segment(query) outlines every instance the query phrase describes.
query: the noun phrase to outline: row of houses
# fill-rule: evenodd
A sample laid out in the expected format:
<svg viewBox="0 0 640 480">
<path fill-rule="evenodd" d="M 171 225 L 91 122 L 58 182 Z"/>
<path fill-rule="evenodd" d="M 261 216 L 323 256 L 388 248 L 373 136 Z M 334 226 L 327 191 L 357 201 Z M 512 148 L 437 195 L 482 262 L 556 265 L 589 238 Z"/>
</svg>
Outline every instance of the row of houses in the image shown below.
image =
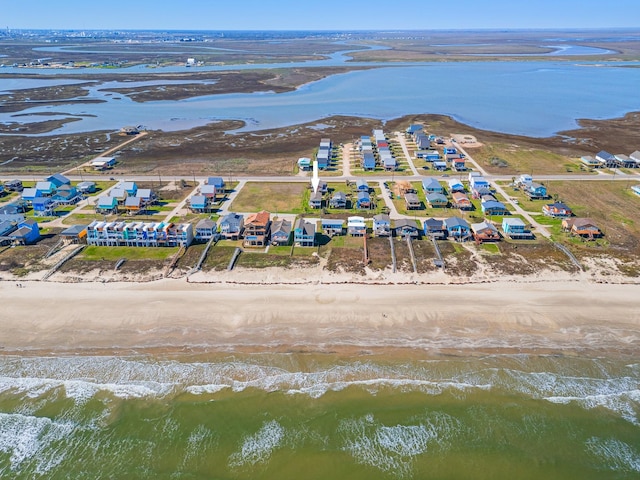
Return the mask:
<svg viewBox="0 0 640 480">
<path fill-rule="evenodd" d="M 205 183 L 198 189 L 198 193 L 189 198 L 189 207 L 192 212 L 197 213 L 206 213 L 211 211 L 213 207 L 213 204 L 220 200 L 226 193 L 224 180 L 220 177 L 209 177 Z"/>
<path fill-rule="evenodd" d="M 318 163 L 318 169 L 324 170 L 328 168 L 331 164 L 333 145 L 329 138 L 322 138 L 319 147 L 318 151 L 316 155 L 316 159 Z"/>
<path fill-rule="evenodd" d="M 145 211 L 150 206 L 156 203 L 157 197 L 155 193 L 150 189 L 140 189 L 135 181 L 124 181 L 119 183 L 110 190 L 107 195 L 100 196 L 96 200 L 95 207 L 96 213 L 103 214 L 116 214 L 123 211 L 130 215 L 134 215 Z"/>
<path fill-rule="evenodd" d="M 86 181 L 74 186 L 68 178 L 61 174 L 56 174 L 46 178 L 45 180 L 36 182 L 34 187 L 22 188 L 21 193 L 21 198 L 24 203 L 32 208 L 36 216 L 51 216 L 56 207 L 76 204 L 88 194 L 95 192 L 96 186 L 94 182 Z M 13 180 L 14 190 L 17 191 L 22 187 L 22 182 Z"/>
<path fill-rule="evenodd" d="M 416 146 L 416 150 L 414 152 L 414 156 L 427 162 L 431 163 L 433 169 L 437 171 L 445 171 L 450 168 L 455 171 L 460 172 L 467 170 L 465 156 L 454 147 L 443 147 L 442 156 L 438 150 L 432 147 L 432 142 L 441 143 L 445 142 L 434 135 L 427 135 L 424 131 L 422 125 L 412 124 L 407 129 L 407 134 L 409 134 Z"/>
<path fill-rule="evenodd" d="M 188 247 L 194 239 L 192 224 L 177 224 L 170 222 L 126 222 L 120 221 L 114 222 L 94 221 L 85 227 L 86 231 L 77 226 L 62 233 L 69 235 L 69 230 L 73 230 L 78 238 L 86 238 L 87 245 L 106 246 L 151 247 L 175 247 L 179 246 Z"/>
<path fill-rule="evenodd" d="M 592 168 L 640 168 L 640 150 L 635 151 L 629 155 L 621 154 L 612 154 L 604 150 L 602 150 L 595 155 L 595 159 L 593 156 L 585 156 L 581 157 L 581 162 L 585 165 Z"/>
<path fill-rule="evenodd" d="M 320 181 L 318 189 L 310 194 L 309 205 L 311 209 L 320 209 L 327 206 L 334 209 L 345 209 L 349 208 L 366 209 L 370 209 L 375 207 L 375 202 L 372 200 L 370 192 L 371 190 L 366 180 L 360 179 L 355 180 L 355 190 L 356 198 L 352 199 L 350 194 L 339 191 L 334 192 L 330 198 L 324 198 L 328 192 L 328 185 L 326 181 Z"/>
</svg>

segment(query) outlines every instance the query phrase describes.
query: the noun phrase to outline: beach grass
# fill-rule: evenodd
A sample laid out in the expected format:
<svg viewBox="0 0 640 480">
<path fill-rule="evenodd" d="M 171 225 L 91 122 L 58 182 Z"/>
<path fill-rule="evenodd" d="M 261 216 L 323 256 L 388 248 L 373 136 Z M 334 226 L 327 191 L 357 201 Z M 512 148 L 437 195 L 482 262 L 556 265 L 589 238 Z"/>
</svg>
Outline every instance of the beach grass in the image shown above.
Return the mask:
<svg viewBox="0 0 640 480">
<path fill-rule="evenodd" d="M 307 189 L 307 185 L 303 183 L 247 182 L 231 204 L 230 210 L 244 212 L 254 212 L 265 210 L 274 213 L 301 213 L 302 209 L 301 206 L 304 198 L 304 194 Z"/>
<path fill-rule="evenodd" d="M 78 257 L 83 260 L 102 261 L 116 261 L 123 258 L 130 260 L 154 260 L 163 261 L 175 254 L 179 248 L 175 247 L 153 248 L 125 247 L 114 247 L 92 246 L 87 246 Z"/>
</svg>

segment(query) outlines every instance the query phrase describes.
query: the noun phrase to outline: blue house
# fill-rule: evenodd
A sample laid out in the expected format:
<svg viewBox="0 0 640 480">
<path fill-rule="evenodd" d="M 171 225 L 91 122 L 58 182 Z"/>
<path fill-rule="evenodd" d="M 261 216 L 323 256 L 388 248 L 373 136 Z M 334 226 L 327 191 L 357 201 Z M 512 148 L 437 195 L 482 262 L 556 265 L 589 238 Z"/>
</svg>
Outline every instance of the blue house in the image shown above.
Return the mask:
<svg viewBox="0 0 640 480">
<path fill-rule="evenodd" d="M 41 198 L 43 195 L 41 191 L 36 189 L 37 188 L 25 188 L 22 192 L 22 199 L 27 202 L 31 202 L 36 198 Z"/>
<path fill-rule="evenodd" d="M 423 130 L 423 126 L 418 124 L 412 124 L 406 129 L 406 133 L 412 135 L 418 132 L 422 132 Z"/>
<path fill-rule="evenodd" d="M 498 201 L 492 200 L 488 200 L 490 201 L 485 201 L 481 202 L 481 206 L 482 212 L 486 215 L 508 215 L 509 213 L 507 209 L 503 203 Z"/>
<path fill-rule="evenodd" d="M 373 232 L 375 236 L 379 237 L 383 236 L 387 236 L 387 237 L 391 235 L 391 221 L 389 215 L 385 214 L 378 214 L 373 217 Z"/>
<path fill-rule="evenodd" d="M 207 208 L 208 204 L 208 198 L 202 195 L 193 195 L 189 200 L 189 207 L 192 211 L 197 212 L 205 212 Z"/>
<path fill-rule="evenodd" d="M 535 237 L 532 232 L 526 229 L 524 221 L 516 217 L 512 218 L 503 218 L 502 224 L 502 228 L 506 236 L 507 235 L 513 239 L 530 239 Z"/>
<path fill-rule="evenodd" d="M 376 166 L 375 158 L 372 152 L 364 152 L 363 155 L 363 169 L 366 170 L 374 170 Z"/>
<path fill-rule="evenodd" d="M 429 162 L 439 161 L 441 157 L 440 156 L 439 152 L 436 150 L 427 150 L 424 155 L 425 160 Z"/>
<path fill-rule="evenodd" d="M 226 239 L 236 240 L 240 238 L 244 227 L 244 216 L 240 214 L 234 213 L 228 213 L 220 222 L 220 232 L 222 236 Z"/>
<path fill-rule="evenodd" d="M 113 214 L 117 213 L 118 205 L 118 200 L 116 197 L 108 196 L 102 196 L 97 199 L 95 208 L 97 213 L 104 214 Z"/>
<path fill-rule="evenodd" d="M 426 194 L 433 193 L 437 193 L 442 194 L 444 190 L 440 183 L 434 178 L 430 177 L 431 178 L 426 178 L 422 180 L 422 185 L 423 189 Z"/>
<path fill-rule="evenodd" d="M 458 153 L 456 148 L 448 147 L 444 147 L 443 152 L 444 155 L 454 155 Z"/>
<path fill-rule="evenodd" d="M 604 168 L 605 167 L 611 168 L 617 166 L 617 161 L 614 155 L 606 151 L 602 150 L 596 156 L 596 160 L 598 160 Z"/>
<path fill-rule="evenodd" d="M 79 193 L 75 187 L 66 184 L 59 187 L 56 192 L 52 197 L 53 200 L 59 203 L 68 205 L 76 203 L 82 198 Z"/>
<path fill-rule="evenodd" d="M 527 186 L 526 191 L 527 195 L 532 199 L 542 199 L 547 198 L 547 189 L 544 185 L 534 182 L 532 182 Z"/>
<path fill-rule="evenodd" d="M 364 191 L 360 191 L 357 195 L 357 200 L 356 204 L 357 208 L 362 209 L 367 209 L 371 207 L 371 201 L 369 193 Z"/>
<path fill-rule="evenodd" d="M 18 229 L 10 234 L 10 236 L 15 243 L 22 244 L 31 244 L 36 242 L 40 237 L 40 232 L 38 224 L 33 220 L 24 220 L 18 223 Z"/>
<path fill-rule="evenodd" d="M 32 200 L 32 205 L 35 215 L 44 216 L 48 216 L 52 214 L 52 210 L 55 204 L 55 203 L 51 198 L 47 197 L 39 197 Z"/>
<path fill-rule="evenodd" d="M 205 184 L 214 186 L 218 192 L 222 192 L 226 191 L 224 189 L 225 183 L 222 177 L 208 177 L 208 178 Z"/>
<path fill-rule="evenodd" d="M 57 189 L 64 185 L 69 185 L 72 183 L 71 182 L 68 178 L 63 175 L 58 173 L 48 177 L 45 180 L 52 183 L 56 189 Z"/>
<path fill-rule="evenodd" d="M 95 182 L 89 181 L 84 181 L 80 183 L 77 186 L 78 191 L 84 194 L 91 193 L 95 193 L 96 191 L 96 186 Z"/>
<path fill-rule="evenodd" d="M 304 247 L 313 247 L 316 245 L 315 241 L 316 229 L 316 225 L 312 223 L 306 222 L 304 219 L 300 218 L 296 222 L 294 232 L 294 240 L 295 244 Z"/>
<path fill-rule="evenodd" d="M 126 181 L 122 183 L 121 187 L 126 191 L 128 197 L 129 196 L 134 196 L 134 198 L 137 194 L 138 188 L 136 182 L 132 181 Z"/>
<path fill-rule="evenodd" d="M 52 195 L 55 191 L 56 189 L 55 185 L 51 182 L 47 181 L 39 181 L 41 182 L 37 182 L 35 188 L 44 196 L 48 196 Z"/>
<path fill-rule="evenodd" d="M 330 161 L 330 149 L 327 147 L 320 147 L 316 156 L 317 163 L 319 169 L 324 169 L 328 168 Z"/>
<path fill-rule="evenodd" d="M 464 240 L 470 237 L 471 235 L 470 225 L 463 219 L 459 217 L 451 217 L 444 220 L 444 225 L 447 231 L 448 236 L 458 240 Z"/>
<path fill-rule="evenodd" d="M 464 192 L 465 190 L 464 186 L 462 182 L 456 179 L 449 179 L 448 184 L 450 192 Z"/>
<path fill-rule="evenodd" d="M 369 192 L 369 188 L 368 184 L 365 180 L 361 179 L 357 179 L 356 182 L 356 187 L 357 191 L 362 192 Z"/>
</svg>

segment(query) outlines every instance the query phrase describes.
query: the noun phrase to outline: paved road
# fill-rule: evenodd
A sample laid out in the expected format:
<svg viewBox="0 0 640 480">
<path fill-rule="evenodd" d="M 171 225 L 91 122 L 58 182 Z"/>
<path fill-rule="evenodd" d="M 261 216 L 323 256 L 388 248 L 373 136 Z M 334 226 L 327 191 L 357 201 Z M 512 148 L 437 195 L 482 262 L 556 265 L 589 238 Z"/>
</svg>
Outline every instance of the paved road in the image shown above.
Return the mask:
<svg viewBox="0 0 640 480">
<path fill-rule="evenodd" d="M 420 176 L 420 175 L 416 168 L 414 164 L 406 143 L 403 133 L 397 131 L 396 137 L 403 151 L 404 155 L 407 160 L 409 166 L 415 176 Z"/>
</svg>

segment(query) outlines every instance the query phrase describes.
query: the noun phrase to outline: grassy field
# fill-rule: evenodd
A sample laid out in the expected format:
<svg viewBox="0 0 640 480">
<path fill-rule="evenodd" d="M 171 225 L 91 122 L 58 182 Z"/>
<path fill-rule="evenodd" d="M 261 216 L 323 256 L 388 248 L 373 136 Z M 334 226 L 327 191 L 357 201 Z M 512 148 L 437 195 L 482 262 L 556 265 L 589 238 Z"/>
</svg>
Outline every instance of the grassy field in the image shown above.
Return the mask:
<svg viewBox="0 0 640 480">
<path fill-rule="evenodd" d="M 305 191 L 309 191 L 306 183 L 279 183 L 257 182 L 248 182 L 238 194 L 230 206 L 230 210 L 241 212 L 256 212 L 264 210 L 274 213 L 301 213 L 303 210 L 302 205 Z"/>
<path fill-rule="evenodd" d="M 557 194 L 572 210 L 576 217 L 588 217 L 594 220 L 603 232 L 611 248 L 603 248 L 606 252 L 620 257 L 624 259 L 628 256 L 635 257 L 640 253 L 640 197 L 636 196 L 629 188 L 634 183 L 600 181 L 566 182 L 555 181 L 549 182 L 551 190 Z M 572 242 L 578 246 L 584 245 L 584 248 L 578 248 L 578 251 L 593 251 L 586 241 Z M 569 234 L 563 234 L 567 239 Z"/>
<path fill-rule="evenodd" d="M 77 257 L 83 260 L 108 261 L 116 261 L 122 258 L 129 260 L 156 260 L 161 261 L 165 260 L 173 255 L 178 251 L 177 247 L 148 248 L 132 247 L 115 247 L 87 246 Z"/>
<path fill-rule="evenodd" d="M 470 153 L 477 162 L 488 172 L 492 174 L 511 175 L 517 175 L 524 172 L 534 174 L 555 174 L 578 173 L 590 174 L 589 169 L 584 169 L 578 158 L 573 158 L 543 150 L 521 147 L 516 144 L 491 143 L 475 149 Z"/>
</svg>

